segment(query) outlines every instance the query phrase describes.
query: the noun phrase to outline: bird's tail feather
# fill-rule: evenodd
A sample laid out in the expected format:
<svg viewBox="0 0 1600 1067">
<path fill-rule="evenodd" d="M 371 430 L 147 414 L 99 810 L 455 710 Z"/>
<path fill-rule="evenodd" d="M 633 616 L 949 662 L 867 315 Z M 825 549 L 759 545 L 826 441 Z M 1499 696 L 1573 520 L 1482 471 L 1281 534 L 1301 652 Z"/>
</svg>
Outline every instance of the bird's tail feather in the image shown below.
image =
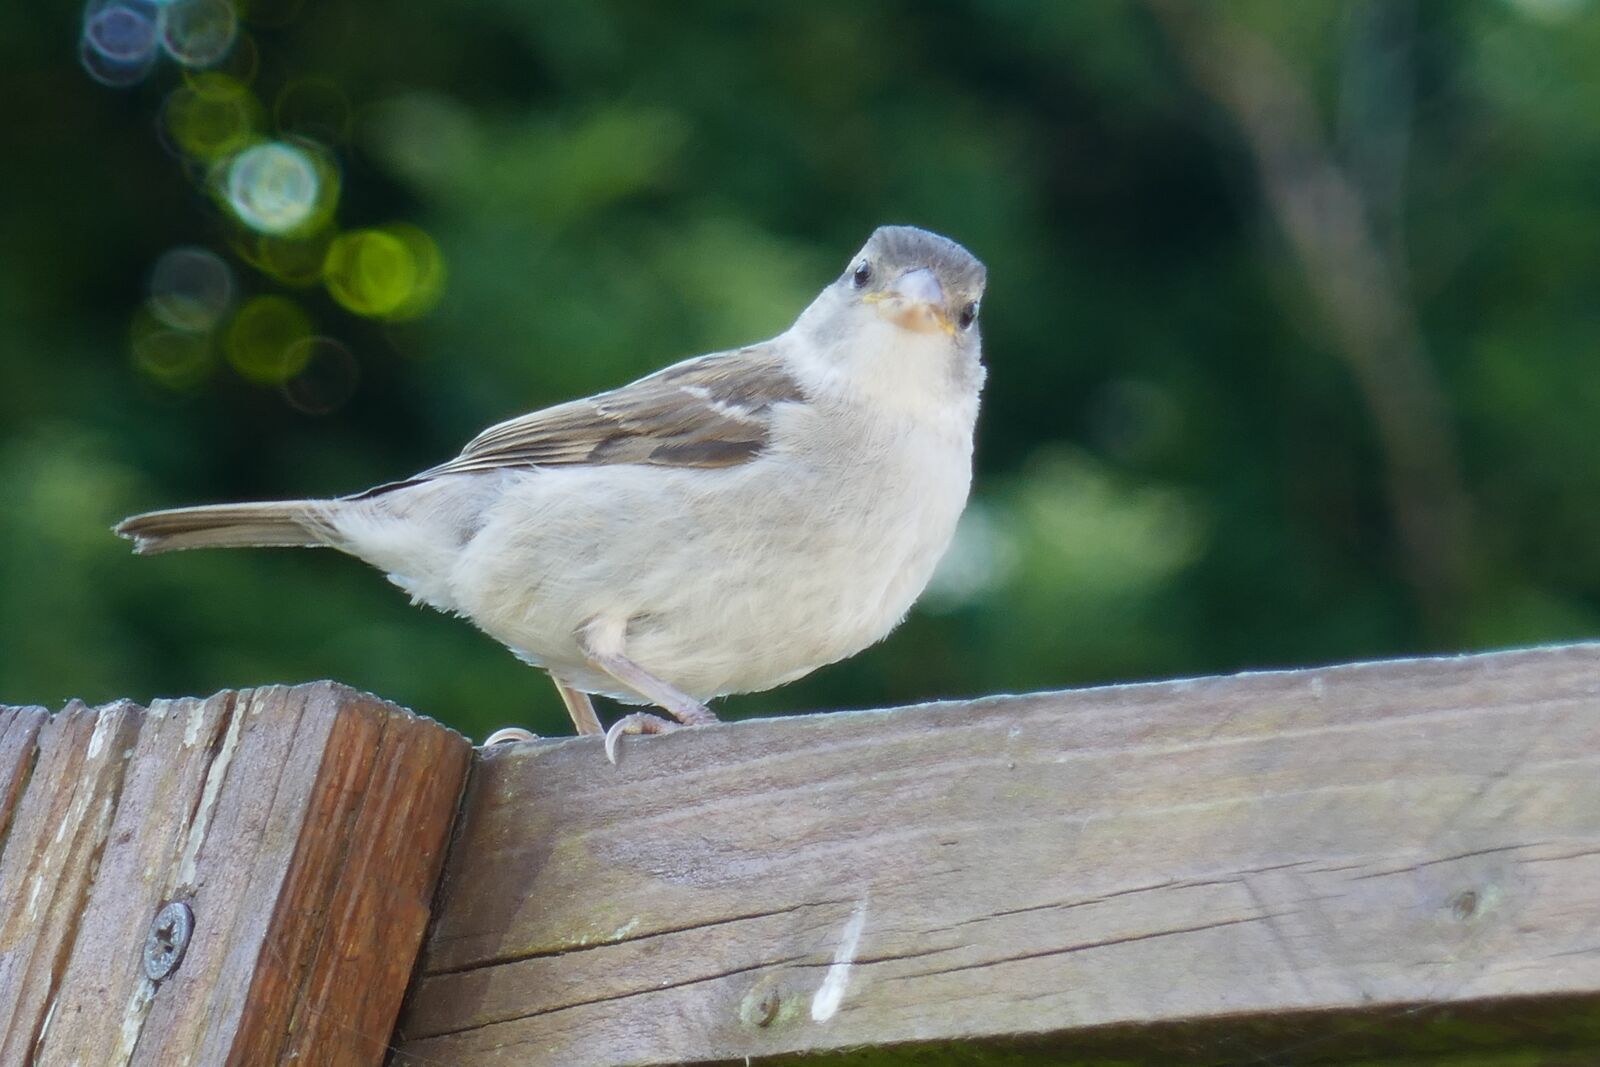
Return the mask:
<svg viewBox="0 0 1600 1067">
<path fill-rule="evenodd" d="M 328 520 L 328 505 L 323 501 L 304 500 L 211 505 L 151 512 L 127 518 L 113 528 L 116 534 L 134 541 L 134 551 L 143 555 L 175 550 L 220 547 L 308 547 L 337 545 L 336 533 Z"/>
</svg>

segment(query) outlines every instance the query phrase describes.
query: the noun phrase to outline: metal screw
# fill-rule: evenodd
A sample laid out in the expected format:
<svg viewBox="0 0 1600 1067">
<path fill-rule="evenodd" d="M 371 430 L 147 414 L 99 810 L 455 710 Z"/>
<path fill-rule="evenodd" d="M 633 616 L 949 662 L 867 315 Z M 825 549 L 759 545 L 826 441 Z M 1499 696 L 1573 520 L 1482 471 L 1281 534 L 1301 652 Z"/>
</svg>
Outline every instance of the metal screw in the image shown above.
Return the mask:
<svg viewBox="0 0 1600 1067">
<path fill-rule="evenodd" d="M 170 976 L 182 961 L 193 931 L 193 914 L 189 905 L 181 900 L 164 904 L 152 921 L 143 952 L 143 965 L 146 976 L 153 981 L 160 981 Z"/>
<path fill-rule="evenodd" d="M 781 1005 L 781 1000 L 778 990 L 774 988 L 768 990 L 759 1002 L 755 1021 L 757 1026 L 764 1028 L 769 1026 L 777 1019 Z"/>
<path fill-rule="evenodd" d="M 739 1010 L 740 1021 L 747 1026 L 765 1028 L 774 1024 L 780 1016 L 783 1003 L 779 975 L 769 974 L 763 978 L 742 998 Z"/>
</svg>

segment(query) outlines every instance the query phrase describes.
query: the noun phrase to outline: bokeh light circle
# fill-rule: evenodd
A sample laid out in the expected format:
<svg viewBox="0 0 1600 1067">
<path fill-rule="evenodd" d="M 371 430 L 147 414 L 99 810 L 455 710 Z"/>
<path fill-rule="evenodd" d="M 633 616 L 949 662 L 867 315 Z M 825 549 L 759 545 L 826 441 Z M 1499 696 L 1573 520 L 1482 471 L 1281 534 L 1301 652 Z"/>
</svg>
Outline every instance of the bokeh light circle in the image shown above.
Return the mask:
<svg viewBox="0 0 1600 1067">
<path fill-rule="evenodd" d="M 90 0 L 84 10 L 80 47 L 80 60 L 87 73 L 102 84 L 113 87 L 125 87 L 141 81 L 150 71 L 158 54 L 162 19 L 162 11 L 148 0 Z"/>
<path fill-rule="evenodd" d="M 331 243 L 324 267 L 324 276 L 329 292 L 338 303 L 357 314 L 382 317 L 392 312 L 404 302 L 416 285 L 417 265 L 406 245 L 392 235 L 379 230 L 367 229 L 342 234 Z"/>
<path fill-rule="evenodd" d="M 343 344 L 329 337 L 317 336 L 297 342 L 291 355 L 291 361 L 299 364 L 301 369 L 281 386 L 281 390 L 286 401 L 293 407 L 307 414 L 322 415 L 328 414 L 343 406 L 353 396 L 359 381 L 359 370 L 354 356 Z"/>
<path fill-rule="evenodd" d="M 238 35 L 238 18 L 230 0 L 177 0 L 168 5 L 164 15 L 161 43 L 167 53 L 180 63 L 192 67 L 207 67 L 217 63 L 226 57 Z"/>
<path fill-rule="evenodd" d="M 243 237 L 244 254 L 252 265 L 281 283 L 299 288 L 318 284 L 322 279 L 322 268 L 333 235 L 327 228 L 303 237 L 284 237 L 261 234 L 250 234 Z"/>
<path fill-rule="evenodd" d="M 311 353 L 301 342 L 313 334 L 310 318 L 300 306 L 288 298 L 275 295 L 261 295 L 253 298 L 241 306 L 226 330 L 223 346 L 228 361 L 242 377 L 257 384 L 280 385 L 302 370 Z"/>
<path fill-rule="evenodd" d="M 132 62 L 122 62 L 110 59 L 96 51 L 85 39 L 80 45 L 80 61 L 86 72 L 100 84 L 115 88 L 122 88 L 134 85 L 142 81 L 153 67 L 156 57 L 154 52 L 141 60 Z"/>
<path fill-rule="evenodd" d="M 150 312 L 142 312 L 134 318 L 131 342 L 132 364 L 142 376 L 165 388 L 180 392 L 192 391 L 210 376 L 216 363 L 212 335 L 167 327 Z"/>
<path fill-rule="evenodd" d="M 281 235 L 306 227 L 316 217 L 323 192 L 321 169 L 310 153 L 300 146 L 279 141 L 255 145 L 239 153 L 228 166 L 225 187 L 226 200 L 241 222 L 260 233 Z"/>
<path fill-rule="evenodd" d="M 233 299 L 234 283 L 231 270 L 219 256 L 208 250 L 196 247 L 179 247 L 164 253 L 153 267 L 149 284 L 149 307 L 156 317 L 172 328 L 194 332 L 209 330 L 222 319 Z"/>
<path fill-rule="evenodd" d="M 197 75 L 171 93 L 167 99 L 164 112 L 164 123 L 175 146 L 185 154 L 201 160 L 216 160 L 249 144 L 258 123 L 259 108 L 248 88 L 236 79 L 219 73 L 208 72 Z"/>
<path fill-rule="evenodd" d="M 442 289 L 444 277 L 443 259 L 434 240 L 417 227 L 401 224 L 382 228 L 359 230 L 342 234 L 331 243 L 324 267 L 324 280 L 331 296 L 346 309 L 365 316 L 392 319 L 413 318 L 435 305 Z"/>
<path fill-rule="evenodd" d="M 416 265 L 416 282 L 409 296 L 389 317 L 393 319 L 408 319 L 417 317 L 432 309 L 438 302 L 443 292 L 446 276 L 444 258 L 436 241 L 419 227 L 406 223 L 395 223 L 383 229 L 406 246 Z"/>
<path fill-rule="evenodd" d="M 138 64 L 152 58 L 160 41 L 162 14 L 157 6 L 144 0 L 92 0 L 84 12 L 83 43 L 94 53 L 117 64 Z"/>
</svg>

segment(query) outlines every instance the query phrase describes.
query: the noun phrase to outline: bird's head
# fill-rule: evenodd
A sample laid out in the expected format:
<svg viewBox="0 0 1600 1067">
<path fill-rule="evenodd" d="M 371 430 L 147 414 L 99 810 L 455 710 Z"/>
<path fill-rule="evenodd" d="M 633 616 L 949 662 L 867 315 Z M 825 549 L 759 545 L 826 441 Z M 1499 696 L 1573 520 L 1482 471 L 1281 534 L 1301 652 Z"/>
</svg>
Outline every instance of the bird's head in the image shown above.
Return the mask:
<svg viewBox="0 0 1600 1067">
<path fill-rule="evenodd" d="M 913 402 L 913 393 L 945 394 L 975 399 L 984 379 L 978 318 L 986 281 L 986 267 L 962 246 L 935 233 L 909 226 L 879 226 L 834 282 L 828 285 L 795 324 L 795 335 L 805 338 L 806 358 L 832 373 L 842 373 L 856 388 Z"/>
<path fill-rule="evenodd" d="M 918 333 L 941 333 L 959 345 L 977 344 L 979 311 L 986 280 L 986 267 L 962 246 L 937 234 L 909 226 L 879 226 L 834 285 L 847 305 L 858 312 L 866 310 L 903 329 Z"/>
</svg>

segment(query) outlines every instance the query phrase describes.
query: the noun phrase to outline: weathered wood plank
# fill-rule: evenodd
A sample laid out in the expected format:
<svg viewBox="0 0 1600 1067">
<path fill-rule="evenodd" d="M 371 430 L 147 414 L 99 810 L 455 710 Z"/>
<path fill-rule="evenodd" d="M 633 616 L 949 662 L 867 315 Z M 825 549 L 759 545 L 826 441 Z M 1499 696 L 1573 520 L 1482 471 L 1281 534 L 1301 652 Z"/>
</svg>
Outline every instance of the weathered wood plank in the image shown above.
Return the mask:
<svg viewBox="0 0 1600 1067">
<path fill-rule="evenodd" d="M 220 694 L 206 700 L 156 701 L 147 712 L 126 704 L 95 712 L 77 705 L 49 720 L 38 736 L 38 764 L 23 793 L 0 865 L 0 1065 L 266 1065 L 289 1061 L 347 1066 L 380 1064 L 429 912 L 430 901 L 470 754 L 466 740 L 428 720 L 331 683 Z M 157 982 L 144 974 L 142 953 L 153 915 L 169 900 L 185 901 L 194 911 L 194 937 L 177 971 Z M 39 719 L 0 712 L 0 797 L 6 793 L 5 767 L 27 765 L 7 747 L 11 722 Z"/>
<path fill-rule="evenodd" d="M 624 742 L 620 767 L 610 767 L 589 738 L 492 750 L 475 767 L 419 974 L 402 1015 L 397 1063 L 587 1067 L 722 1061 L 861 1046 L 960 1041 L 1091 1044 L 1095 1035 L 1152 1033 L 1150 1022 L 1237 1036 L 1290 1019 L 1308 1049 L 1340 1026 L 1383 1048 L 1381 1021 L 1420 1004 L 1538 1014 L 1530 1005 L 1565 1005 L 1592 1021 L 1600 1004 L 1600 950 L 1593 888 L 1600 883 L 1600 644 L 1545 650 L 1143 685 L 722 726 Z"/>
<path fill-rule="evenodd" d="M 328 918 L 290 1024 L 282 1060 L 300 1063 L 380 1063 L 385 1057 L 389 1037 L 431 914 L 432 900 L 467 770 L 469 748 L 458 735 L 436 728 L 421 730 L 385 711 L 383 736 L 374 751 L 373 770 L 362 789 L 363 801 L 351 823 L 348 846 L 340 862 L 337 891 L 329 895 Z"/>
<path fill-rule="evenodd" d="M 0 706 L 0 850 L 2 850 L 11 825 L 16 805 L 33 770 L 39 732 L 49 715 L 43 708 Z"/>
<path fill-rule="evenodd" d="M 111 831 L 55 1000 L 50 1026 L 36 1055 L 39 1067 L 126 1063 L 143 1029 L 144 1019 L 158 987 L 143 974 L 142 950 L 152 918 L 165 902 L 180 895 L 179 869 L 185 850 L 197 847 L 207 829 L 196 822 L 221 738 L 233 709 L 234 693 L 221 693 L 207 700 L 159 700 L 150 704 L 130 759 Z"/>
<path fill-rule="evenodd" d="M 66 962 L 117 804 L 128 753 L 142 718 L 142 709 L 126 702 L 95 710 L 75 702 L 39 730 L 37 764 L 20 799 L 0 863 L 0 1023 L 0 1064 L 24 1063 L 29 1058 L 49 1018 L 54 991 Z"/>
<path fill-rule="evenodd" d="M 364 1005 L 360 1017 L 369 1021 L 388 1013 L 371 1031 L 352 1030 L 340 1047 L 306 1062 L 350 1064 L 380 1063 L 405 979 L 392 981 L 395 956 L 412 959 L 416 942 L 414 908 L 426 908 L 443 845 L 441 831 L 410 841 L 390 828 L 387 847 L 375 850 L 352 835 L 373 828 L 363 811 L 404 808 L 403 795 L 444 810 L 428 819 L 448 821 L 470 752 L 465 740 L 450 734 L 441 749 L 401 744 L 409 732 L 443 732 L 440 727 L 342 687 L 325 684 L 242 692 L 217 760 L 229 759 L 211 808 L 209 827 L 178 880 L 190 890 L 197 928 L 182 968 L 161 987 L 130 1063 L 137 1065 L 279 1064 L 297 1040 L 295 1027 L 340 1027 L 347 1005 Z M 389 891 L 402 911 L 396 924 L 374 923 L 354 901 L 389 900 Z M 412 758 L 395 761 L 387 753 L 397 746 Z M 391 882 L 385 890 L 367 884 L 380 877 Z M 381 762 L 388 772 L 381 779 L 372 772 Z"/>
</svg>

